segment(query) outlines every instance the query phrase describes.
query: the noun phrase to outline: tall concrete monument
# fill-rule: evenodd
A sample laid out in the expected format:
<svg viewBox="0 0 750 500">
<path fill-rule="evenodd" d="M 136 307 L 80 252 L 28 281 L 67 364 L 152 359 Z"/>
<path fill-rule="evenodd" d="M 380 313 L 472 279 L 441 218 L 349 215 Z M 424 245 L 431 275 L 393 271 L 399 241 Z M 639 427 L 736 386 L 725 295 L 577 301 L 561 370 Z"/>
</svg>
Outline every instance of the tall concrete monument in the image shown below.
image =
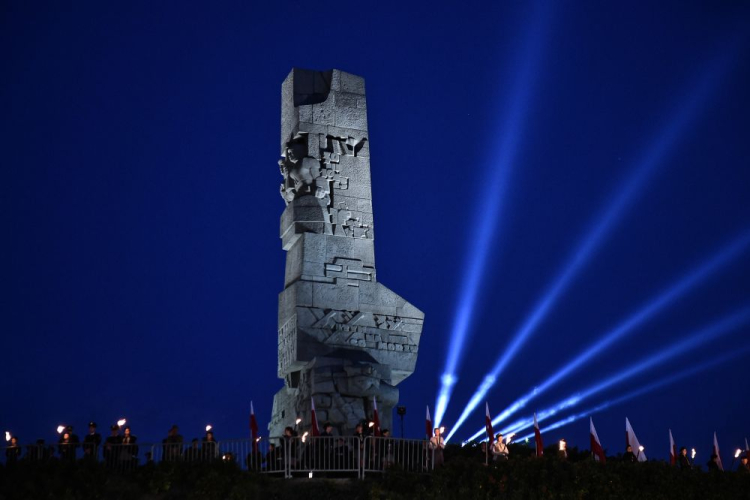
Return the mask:
<svg viewBox="0 0 750 500">
<path fill-rule="evenodd" d="M 397 385 L 414 372 L 424 317 L 421 311 L 377 281 L 374 254 L 374 234 L 365 89 L 363 78 L 337 70 L 315 71 L 294 68 L 282 84 L 281 159 L 279 163 L 283 180 L 280 192 L 287 205 L 281 217 L 280 233 L 283 249 L 287 251 L 284 289 L 279 298 L 278 321 L 278 376 L 284 380 L 284 386 L 275 396 L 269 431 L 271 436 L 278 436 L 299 417 L 303 428 L 310 426 L 312 398 L 319 423 L 331 422 L 339 433 L 350 434 L 360 420 L 372 417 L 373 396 L 377 401 L 381 427 L 391 427 L 392 410 L 398 401 Z"/>
</svg>

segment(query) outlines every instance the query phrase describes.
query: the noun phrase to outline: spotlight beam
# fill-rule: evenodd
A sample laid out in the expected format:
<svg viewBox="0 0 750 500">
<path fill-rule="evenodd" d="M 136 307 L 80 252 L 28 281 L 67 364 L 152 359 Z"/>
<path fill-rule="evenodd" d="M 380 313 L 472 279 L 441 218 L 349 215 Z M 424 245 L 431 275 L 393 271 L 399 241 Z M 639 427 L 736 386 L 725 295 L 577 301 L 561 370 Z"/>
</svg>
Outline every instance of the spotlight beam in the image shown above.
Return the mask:
<svg viewBox="0 0 750 500">
<path fill-rule="evenodd" d="M 602 336 L 600 340 L 582 353 L 541 384 L 515 402 L 492 420 L 493 426 L 499 424 L 524 407 L 531 400 L 559 382 L 581 367 L 593 357 L 606 349 L 678 299 L 740 255 L 750 243 L 750 230 L 747 230 L 737 238 L 693 271 L 649 301 L 637 311 L 614 328 Z M 470 411 L 468 405 L 464 412 L 467 416 Z M 456 426 L 448 436 L 449 437 L 456 431 Z"/>
<path fill-rule="evenodd" d="M 482 401 L 510 362 L 543 320 L 578 273 L 591 258 L 608 234 L 641 192 L 645 183 L 693 122 L 715 92 L 715 88 L 728 65 L 728 58 L 724 55 L 716 60 L 703 74 L 685 102 L 681 103 L 669 122 L 662 128 L 662 132 L 636 165 L 624 188 L 620 189 L 612 202 L 601 214 L 590 230 L 570 257 L 563 270 L 551 284 L 519 328 L 513 335 L 510 343 L 475 392 L 445 440 L 450 439 L 472 412 Z"/>
<path fill-rule="evenodd" d="M 475 236 L 471 240 L 471 252 L 465 267 L 468 271 L 463 282 L 456 315 L 452 327 L 443 374 L 440 379 L 441 385 L 435 406 L 435 426 L 439 426 L 449 403 L 453 388 L 457 380 L 457 374 L 463 355 L 464 347 L 469 342 L 471 322 L 495 234 L 510 176 L 520 146 L 531 99 L 531 94 L 538 71 L 541 50 L 546 36 L 549 13 L 547 8 L 536 20 L 529 30 L 525 42 L 525 50 L 518 63 L 521 67 L 509 97 L 506 114 L 502 128 L 502 137 L 497 149 L 499 156 L 495 162 L 494 173 L 483 197 L 484 202 L 479 212 L 482 216 L 476 220 L 487 220 L 490 224 L 478 224 Z"/>
<path fill-rule="evenodd" d="M 657 366 L 680 355 L 697 348 L 730 333 L 750 320 L 750 306 L 746 306 L 725 317 L 692 333 L 681 341 L 662 350 L 648 358 L 620 372 L 597 384 L 591 386 L 587 389 L 570 397 L 547 409 L 537 413 L 537 421 L 542 421 L 568 408 L 576 405 L 580 402 L 611 387 Z M 510 432 L 517 432 L 533 425 L 533 419 L 529 417 L 518 421 L 503 430 L 503 434 Z M 481 435 L 480 431 L 468 440 L 472 440 Z"/>
<path fill-rule="evenodd" d="M 704 363 L 679 372 L 671 376 L 638 389 L 613 400 L 607 401 L 600 405 L 571 416 L 545 427 L 541 432 L 547 432 L 562 427 L 579 419 L 587 417 L 595 413 L 623 403 L 642 395 L 673 384 L 681 380 L 720 365 L 737 358 L 750 352 L 750 347 L 728 353 Z M 533 437 L 533 433 L 519 439 L 522 440 Z"/>
<path fill-rule="evenodd" d="M 581 401 L 590 397 L 656 366 L 662 363 L 703 345 L 735 330 L 740 326 L 750 321 L 750 306 L 746 306 L 725 317 L 692 333 L 681 341 L 662 350 L 648 358 L 632 366 L 585 390 L 567 398 L 555 405 L 537 413 L 537 421 L 542 421 L 566 409 L 576 405 Z M 503 429 L 501 433 L 517 432 L 533 425 L 533 420 L 530 416 L 518 421 Z M 478 431 L 466 441 L 474 440 L 481 435 L 483 431 Z"/>
</svg>

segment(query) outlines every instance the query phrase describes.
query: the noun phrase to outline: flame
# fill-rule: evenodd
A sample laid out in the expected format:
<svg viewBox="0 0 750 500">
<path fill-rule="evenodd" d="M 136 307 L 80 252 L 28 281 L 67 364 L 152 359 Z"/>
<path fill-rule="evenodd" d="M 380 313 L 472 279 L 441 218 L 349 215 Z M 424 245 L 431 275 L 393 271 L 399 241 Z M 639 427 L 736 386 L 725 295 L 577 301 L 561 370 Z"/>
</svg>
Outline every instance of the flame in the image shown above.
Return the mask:
<svg viewBox="0 0 750 500">
<path fill-rule="evenodd" d="M 126 423 L 127 422 L 125 418 L 123 418 L 117 421 L 117 425 L 120 427 L 124 426 Z"/>
<path fill-rule="evenodd" d="M 737 449 L 735 453 L 735 459 L 738 458 L 741 453 L 741 450 L 739 449 Z"/>
<path fill-rule="evenodd" d="M 295 425 L 299 425 L 302 421 L 303 420 L 299 417 L 298 417 L 295 422 Z"/>
<path fill-rule="evenodd" d="M 374 422 L 369 422 L 368 427 L 372 428 L 375 425 Z"/>
<path fill-rule="evenodd" d="M 255 441 L 257 442 L 260 442 L 261 438 L 262 437 L 258 437 L 258 439 L 257 437 Z"/>
<path fill-rule="evenodd" d="M 308 432 L 305 432 L 302 437 L 301 439 L 303 443 L 307 441 L 306 440 L 308 436 Z"/>
<path fill-rule="evenodd" d="M 691 451 L 691 458 L 693 458 L 694 459 L 697 453 L 695 449 L 693 448 Z"/>
<path fill-rule="evenodd" d="M 640 447 L 639 445 L 639 451 L 643 452 L 645 448 L 643 448 L 645 447 L 641 445 Z"/>
<path fill-rule="evenodd" d="M 207 432 L 211 431 L 212 430 L 212 426 L 209 424 L 210 425 L 206 425 L 205 430 Z"/>
<path fill-rule="evenodd" d="M 6 441 L 10 441 L 11 439 L 11 435 L 9 431 L 6 431 L 5 434 L 5 439 Z"/>
<path fill-rule="evenodd" d="M 60 434 L 65 430 L 65 426 L 61 425 L 60 424 L 57 428 L 57 433 Z"/>
<path fill-rule="evenodd" d="M 439 428 L 441 436 L 443 433 L 444 435 L 445 429 L 445 427 L 442 426 Z"/>
</svg>

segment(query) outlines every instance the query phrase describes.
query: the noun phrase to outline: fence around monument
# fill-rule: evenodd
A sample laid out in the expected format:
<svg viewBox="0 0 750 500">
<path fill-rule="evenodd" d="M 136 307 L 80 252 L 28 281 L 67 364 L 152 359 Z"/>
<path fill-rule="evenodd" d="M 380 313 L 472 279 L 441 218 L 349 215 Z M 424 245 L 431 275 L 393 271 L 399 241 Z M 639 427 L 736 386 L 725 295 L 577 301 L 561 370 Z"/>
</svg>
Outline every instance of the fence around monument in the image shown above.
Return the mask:
<svg viewBox="0 0 750 500">
<path fill-rule="evenodd" d="M 296 436 L 287 438 L 259 438 L 254 444 L 252 439 L 212 441 L 115 444 L 105 442 L 99 445 L 87 443 L 65 444 L 52 444 L 38 443 L 16 447 L 6 447 L 0 450 L 0 462 L 11 465 L 15 462 L 46 462 L 51 461 L 89 463 L 100 462 L 113 471 L 126 472 L 151 463 L 171 462 L 188 464 L 220 461 L 233 463 L 241 469 L 281 477 L 353 477 L 363 478 L 365 474 L 382 473 L 392 467 L 411 472 L 425 472 L 435 469 L 435 451 L 430 449 L 427 441 L 368 436 L 363 439 L 356 436 Z"/>
</svg>

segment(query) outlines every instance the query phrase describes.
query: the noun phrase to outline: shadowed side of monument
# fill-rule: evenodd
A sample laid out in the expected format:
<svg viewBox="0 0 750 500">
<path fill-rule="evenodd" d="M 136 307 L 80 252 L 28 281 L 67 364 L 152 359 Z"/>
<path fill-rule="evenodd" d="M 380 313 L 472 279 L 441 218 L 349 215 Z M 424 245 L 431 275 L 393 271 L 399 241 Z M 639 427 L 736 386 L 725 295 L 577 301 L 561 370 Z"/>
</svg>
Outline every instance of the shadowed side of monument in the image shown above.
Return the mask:
<svg viewBox="0 0 750 500">
<path fill-rule="evenodd" d="M 284 380 L 284 386 L 275 396 L 269 431 L 271 436 L 278 436 L 300 416 L 308 426 L 311 420 L 311 398 L 314 400 L 318 422 L 328 421 L 342 434 L 351 434 L 359 421 L 372 417 L 374 397 L 377 401 L 382 427 L 391 427 L 391 411 L 398 401 L 397 385 L 414 372 L 424 317 L 421 311 L 377 281 L 374 254 L 374 236 L 365 88 L 363 78 L 337 70 L 315 71 L 294 68 L 282 85 L 281 159 L 279 163 L 283 180 L 281 194 L 287 205 L 282 215 L 280 233 L 283 248 L 287 251 L 284 291 L 280 294 L 278 317 L 278 376 Z"/>
</svg>

